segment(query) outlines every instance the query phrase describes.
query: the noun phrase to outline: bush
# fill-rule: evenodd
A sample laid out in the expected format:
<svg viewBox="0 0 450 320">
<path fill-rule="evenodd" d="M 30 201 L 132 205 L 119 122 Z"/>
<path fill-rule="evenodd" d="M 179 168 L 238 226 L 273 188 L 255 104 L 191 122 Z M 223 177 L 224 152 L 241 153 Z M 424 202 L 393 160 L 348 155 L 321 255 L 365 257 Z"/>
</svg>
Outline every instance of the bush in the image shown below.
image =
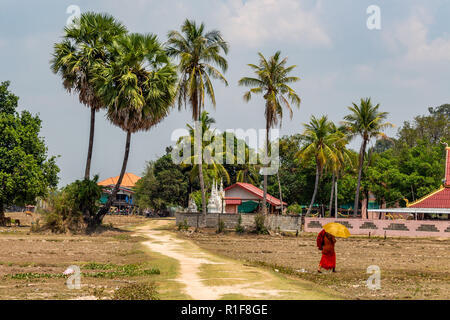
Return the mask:
<svg viewBox="0 0 450 320">
<path fill-rule="evenodd" d="M 289 214 L 296 215 L 300 215 L 302 212 L 302 208 L 299 204 L 295 203 L 289 206 L 288 205 L 287 212 Z"/>
<path fill-rule="evenodd" d="M 97 184 L 98 176 L 95 176 L 93 180 L 86 179 L 84 180 L 78 180 L 73 183 L 66 186 L 61 191 L 50 194 L 47 199 L 48 205 L 48 209 L 42 210 L 44 218 L 44 226 L 40 229 L 48 229 L 56 233 L 62 233 L 68 230 L 75 232 L 81 231 L 84 227 L 92 222 L 99 208 L 99 200 L 101 196 L 102 188 Z"/>
<path fill-rule="evenodd" d="M 258 234 L 267 234 L 269 233 L 268 230 L 265 225 L 265 217 L 263 214 L 259 213 L 255 216 L 255 223 L 256 227 L 255 232 Z"/>
<path fill-rule="evenodd" d="M 120 288 L 115 291 L 113 295 L 112 300 L 160 300 L 159 295 L 156 284 L 152 282 L 153 283 L 137 283 L 133 284 Z"/>
<path fill-rule="evenodd" d="M 235 229 L 236 233 L 237 233 L 241 234 L 245 232 L 245 230 L 243 226 L 242 225 L 242 215 L 240 214 L 238 219 L 238 223 Z"/>
<path fill-rule="evenodd" d="M 223 233 L 225 230 L 225 225 L 224 221 L 220 219 L 219 222 L 218 226 L 217 233 Z"/>
<path fill-rule="evenodd" d="M 187 231 L 189 230 L 189 226 L 187 220 L 188 219 L 184 219 L 184 221 L 178 224 L 178 231 Z"/>
</svg>

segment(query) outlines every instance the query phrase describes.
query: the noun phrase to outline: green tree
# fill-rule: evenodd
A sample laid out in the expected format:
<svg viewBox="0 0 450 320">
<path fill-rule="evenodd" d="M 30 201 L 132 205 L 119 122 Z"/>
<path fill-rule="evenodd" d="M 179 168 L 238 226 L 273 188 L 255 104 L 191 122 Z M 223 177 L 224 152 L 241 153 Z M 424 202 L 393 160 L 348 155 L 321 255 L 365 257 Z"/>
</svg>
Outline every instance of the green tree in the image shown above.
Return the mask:
<svg viewBox="0 0 450 320">
<path fill-rule="evenodd" d="M 362 138 L 361 148 L 359 153 L 358 172 L 358 176 L 355 196 L 354 207 L 353 207 L 355 217 L 358 213 L 359 205 L 359 198 L 361 186 L 361 180 L 364 162 L 364 158 L 368 142 L 373 138 L 385 137 L 383 130 L 394 125 L 385 121 L 388 114 L 387 112 L 380 112 L 379 109 L 380 105 L 373 106 L 370 98 L 360 99 L 360 105 L 354 104 L 347 108 L 352 112 L 344 117 L 344 125 L 348 128 L 350 136 L 354 137 L 358 136 Z"/>
<path fill-rule="evenodd" d="M 136 183 L 135 190 L 136 203 L 141 208 L 151 208 L 157 210 L 163 210 L 172 205 L 179 206 L 186 206 L 188 195 L 188 184 L 187 177 L 185 176 L 181 167 L 173 162 L 170 152 L 153 162 L 149 162 L 142 178 Z"/>
<path fill-rule="evenodd" d="M 214 66 L 218 66 L 224 72 L 227 70 L 228 64 L 226 60 L 221 54 L 222 50 L 226 55 L 228 52 L 228 44 L 224 41 L 220 32 L 216 30 L 206 32 L 204 23 L 198 25 L 193 21 L 186 19 L 181 28 L 181 32 L 173 30 L 168 33 L 167 52 L 169 56 L 178 58 L 179 62 L 178 68 L 180 75 L 177 90 L 177 96 L 179 108 L 189 103 L 191 110 L 193 119 L 199 126 L 200 117 L 205 105 L 205 96 L 209 97 L 214 107 L 216 104 L 214 89 L 210 78 L 217 79 L 228 85 L 227 81 L 219 70 Z M 202 206 L 203 218 L 206 219 L 206 193 L 203 174 L 203 165 L 202 148 L 197 148 L 198 173 L 202 196 Z M 196 143 L 199 147 L 203 144 L 200 140 L 201 135 L 198 135 Z"/>
<path fill-rule="evenodd" d="M 328 169 L 332 172 L 331 190 L 330 197 L 329 207 L 330 216 L 332 215 L 333 199 L 333 195 L 335 202 L 335 216 L 337 219 L 338 207 L 338 183 L 340 175 L 344 172 L 344 168 L 348 167 L 352 168 L 353 166 L 354 159 L 352 151 L 346 147 L 349 142 L 349 138 L 345 133 L 343 128 L 337 128 L 334 123 L 330 123 L 330 133 L 336 136 L 335 142 L 333 150 L 336 156 L 330 158 L 327 164 Z"/>
<path fill-rule="evenodd" d="M 434 108 L 429 108 L 429 115 L 421 115 L 414 117 L 414 121 L 405 121 L 403 125 L 398 132 L 397 148 L 401 147 L 400 144 L 404 144 L 405 146 L 412 147 L 416 146 L 421 141 L 427 141 L 432 144 L 439 144 L 441 141 L 450 142 L 450 128 L 449 124 L 450 120 L 450 106 L 449 104 Z"/>
<path fill-rule="evenodd" d="M 214 118 L 210 118 L 208 112 L 203 111 L 200 117 L 199 126 L 195 128 L 188 124 L 187 125 L 189 135 L 180 138 L 178 142 L 178 149 L 189 150 L 188 154 L 182 154 L 181 166 L 192 168 L 190 169 L 190 181 L 192 182 L 197 178 L 199 178 L 199 173 L 200 167 L 205 174 L 204 180 L 208 186 L 212 184 L 212 180 L 225 179 L 225 183 L 230 183 L 230 177 L 222 161 L 227 157 L 224 151 L 224 136 L 220 134 L 216 134 L 214 130 L 211 130 L 211 125 L 216 122 Z M 195 142 L 197 139 L 197 132 L 202 132 L 201 140 L 202 142 L 201 148 L 204 160 L 200 165 L 197 160 L 198 154 L 195 150 Z M 203 197 L 202 199 L 202 210 L 203 208 Z M 206 220 L 206 215 L 202 218 Z M 197 131 L 197 128 L 201 129 Z M 203 210 L 203 216 L 205 214 Z"/>
<path fill-rule="evenodd" d="M 4 212 L 7 206 L 12 205 L 17 205 L 34 204 L 37 197 L 45 197 L 51 188 L 55 188 L 58 182 L 57 176 L 59 169 L 56 164 L 55 157 L 48 158 L 47 153 L 47 149 L 44 140 L 39 136 L 41 127 L 41 121 L 38 116 L 31 115 L 28 111 L 23 111 L 19 114 L 16 110 L 18 106 L 18 97 L 8 90 L 10 82 L 2 82 L 0 85 L 0 218 L 4 216 Z"/>
<path fill-rule="evenodd" d="M 261 53 L 258 53 L 260 59 L 258 65 L 248 64 L 254 71 L 256 77 L 245 77 L 239 80 L 239 85 L 243 86 L 252 87 L 249 91 L 244 94 L 244 100 L 248 102 L 251 98 L 253 94 L 263 94 L 265 101 L 266 135 L 265 148 L 265 156 L 267 157 L 269 142 L 269 130 L 278 124 L 281 126 L 283 114 L 283 107 L 287 108 L 292 119 L 293 112 L 291 107 L 291 103 L 299 107 L 301 102 L 300 98 L 294 90 L 289 85 L 300 80 L 298 77 L 288 76 L 296 66 L 293 65 L 286 68 L 287 58 L 280 59 L 281 52 L 277 51 L 268 61 Z M 267 174 L 264 174 L 263 212 L 267 213 L 266 201 L 267 193 Z"/>
<path fill-rule="evenodd" d="M 79 101 L 91 109 L 89 142 L 84 179 L 90 179 L 90 171 L 93 148 L 96 112 L 105 107 L 100 98 L 96 93 L 93 85 L 91 81 L 93 77 L 95 65 L 100 61 L 106 63 L 110 58 L 110 54 L 108 48 L 117 37 L 124 35 L 127 31 L 125 27 L 113 17 L 107 14 L 101 14 L 90 12 L 82 14 L 80 18 L 76 18 L 72 26 L 65 27 L 63 40 L 54 45 L 54 50 L 53 57 L 51 61 L 51 68 L 54 73 L 60 75 L 63 81 L 63 86 L 69 93 L 74 92 L 78 94 Z"/>
<path fill-rule="evenodd" d="M 320 179 L 323 173 L 325 166 L 329 163 L 334 163 L 338 162 L 338 156 L 336 152 L 336 145 L 345 139 L 340 133 L 332 132 L 332 124 L 325 115 L 318 119 L 314 116 L 312 116 L 310 121 L 308 124 L 304 124 L 305 128 L 303 135 L 303 137 L 306 143 L 304 145 L 297 154 L 297 156 L 300 162 L 307 161 L 314 158 L 316 165 L 316 173 L 314 186 L 314 190 L 309 208 L 308 207 L 307 215 L 311 212 L 317 193 Z"/>
<path fill-rule="evenodd" d="M 107 63 L 97 63 L 94 81 L 97 93 L 108 108 L 107 115 L 111 122 L 126 132 L 126 142 L 123 163 L 119 178 L 106 203 L 96 216 L 95 225 L 100 224 L 104 216 L 109 210 L 122 182 L 129 156 L 131 136 L 135 132 L 148 130 L 163 120 L 168 114 L 174 101 L 176 85 L 176 71 L 157 39 L 154 35 L 129 34 L 118 38 L 110 49 L 112 59 Z"/>
</svg>

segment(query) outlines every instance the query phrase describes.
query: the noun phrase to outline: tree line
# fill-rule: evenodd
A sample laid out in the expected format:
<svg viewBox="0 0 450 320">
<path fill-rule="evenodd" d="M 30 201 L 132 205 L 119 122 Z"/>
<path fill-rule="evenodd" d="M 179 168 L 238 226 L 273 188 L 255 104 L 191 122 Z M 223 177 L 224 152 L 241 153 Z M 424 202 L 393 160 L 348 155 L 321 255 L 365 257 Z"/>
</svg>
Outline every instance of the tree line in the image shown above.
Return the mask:
<svg viewBox="0 0 450 320">
<path fill-rule="evenodd" d="M 79 101 L 91 110 L 89 140 L 84 179 L 75 182 L 69 190 L 80 195 L 72 211 L 80 212 L 88 228 L 95 229 L 109 210 L 116 196 L 125 173 L 130 152 L 132 134 L 139 131 L 147 131 L 161 122 L 171 111 L 173 106 L 189 108 L 196 126 L 189 129 L 195 131 L 209 116 L 204 112 L 207 98 L 212 106 L 216 105 L 213 81 L 217 80 L 227 86 L 228 82 L 223 74 L 228 69 L 227 55 L 229 47 L 219 30 L 207 30 L 204 24 L 186 19 L 179 30 L 172 30 L 167 33 L 168 40 L 163 44 L 154 34 L 132 33 L 120 22 L 110 15 L 89 12 L 76 19 L 72 25 L 65 27 L 63 39 L 55 44 L 50 69 L 60 76 L 65 89 L 78 95 Z M 383 129 L 391 125 L 386 121 L 387 113 L 379 111 L 379 105 L 373 106 L 370 99 L 361 99 L 360 103 L 351 105 L 350 112 L 340 127 L 330 122 L 326 117 L 312 118 L 301 138 L 304 143 L 296 149 L 295 159 L 298 168 L 312 160 L 315 165 L 314 189 L 308 211 L 312 210 L 326 173 L 332 172 L 335 188 L 344 181 L 350 165 L 351 152 L 345 147 L 351 139 L 357 136 L 362 138 L 356 169 L 357 175 L 354 193 L 354 211 L 358 211 L 360 193 L 365 190 L 366 172 L 364 167 L 370 157 L 367 153 L 367 144 L 374 138 L 383 137 Z M 292 118 L 293 110 L 292 106 L 299 107 L 301 99 L 290 85 L 298 81 L 300 77 L 292 76 L 295 65 L 289 66 L 279 51 L 267 58 L 260 53 L 256 64 L 248 64 L 252 72 L 251 76 L 243 77 L 237 84 L 250 88 L 244 95 L 244 100 L 248 101 L 256 95 L 262 95 L 264 103 L 265 126 L 267 130 L 265 151 L 269 149 L 269 129 L 281 124 L 285 110 Z M 90 170 L 93 153 L 96 113 L 100 110 L 105 110 L 107 119 L 125 132 L 125 147 L 122 165 L 117 183 L 110 193 L 105 205 L 98 207 L 92 199 L 99 194 L 98 177 L 91 178 Z M 190 169 L 190 181 L 196 180 L 199 187 L 203 217 L 206 218 L 206 200 L 208 187 L 204 182 L 209 178 L 210 164 L 204 164 L 201 149 L 197 147 L 197 165 Z M 255 167 L 249 166 L 238 171 L 240 179 L 258 178 Z M 263 173 L 262 182 L 265 200 L 271 177 Z M 212 165 L 225 176 L 236 169 Z M 284 194 L 281 173 L 277 177 L 280 197 Z M 339 197 L 336 190 L 333 197 Z M 263 204 L 264 214 L 267 207 Z M 156 179 L 161 177 L 154 173 Z"/>
<path fill-rule="evenodd" d="M 355 130 L 350 128 L 360 121 L 352 122 L 356 114 L 352 112 L 338 126 L 325 116 L 319 117 L 312 116 L 309 123 L 304 124 L 304 132 L 280 138 L 278 142 L 280 161 L 279 173 L 268 177 L 268 193 L 280 197 L 289 204 L 288 212 L 296 214 L 302 212 L 321 212 L 339 216 L 344 207 L 354 213 L 355 190 L 360 175 L 360 184 L 359 196 L 367 210 L 369 193 L 374 195 L 376 203 L 380 206 L 405 206 L 407 201 L 414 201 L 438 188 L 444 175 L 445 147 L 442 142 L 450 140 L 449 123 L 450 104 L 434 108 L 429 108 L 429 114 L 416 116 L 413 121 L 405 121 L 398 130 L 395 137 L 389 137 L 382 133 L 378 125 L 375 130 L 370 130 L 360 174 L 359 169 L 360 153 L 348 148 L 348 144 L 355 135 Z M 142 208 L 151 208 L 158 211 L 177 206 L 186 207 L 190 196 L 196 201 L 198 208 L 202 207 L 200 187 L 194 166 L 177 164 L 172 159 L 172 147 L 167 147 L 165 155 L 154 161 L 149 162 L 141 180 L 136 185 L 136 203 Z M 205 174 L 205 184 L 211 186 L 213 179 L 223 179 L 225 186 L 238 182 L 247 182 L 262 188 L 263 181 L 259 172 L 260 165 L 247 163 L 230 165 L 223 160 L 223 164 L 203 165 Z M 357 109 L 375 108 L 368 99 L 363 99 Z M 215 121 L 204 113 L 202 123 L 209 128 Z M 248 154 L 255 151 L 245 144 L 246 159 L 249 160 Z M 382 126 L 390 125 L 384 120 L 387 115 L 383 113 L 383 121 L 378 122 Z M 366 110 L 357 114 L 369 114 Z M 193 139 L 192 130 L 189 138 Z M 357 111 L 353 104 L 351 109 Z M 234 138 L 236 143 L 240 139 Z"/>
</svg>

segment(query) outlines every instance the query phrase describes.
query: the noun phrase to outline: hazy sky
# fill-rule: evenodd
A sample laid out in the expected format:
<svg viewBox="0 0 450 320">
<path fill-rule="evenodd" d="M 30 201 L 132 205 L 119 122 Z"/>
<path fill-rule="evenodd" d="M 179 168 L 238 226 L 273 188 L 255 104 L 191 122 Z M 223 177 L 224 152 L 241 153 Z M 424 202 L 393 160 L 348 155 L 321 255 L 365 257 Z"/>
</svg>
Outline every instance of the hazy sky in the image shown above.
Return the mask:
<svg viewBox="0 0 450 320">
<path fill-rule="evenodd" d="M 82 12 L 93 11 L 110 13 L 124 23 L 130 31 L 156 33 L 161 41 L 166 41 L 167 30 L 178 29 L 185 18 L 206 22 L 207 29 L 220 29 L 230 45 L 229 68 L 226 74 L 230 86 L 215 81 L 217 105 L 216 110 L 207 105 L 220 130 L 232 128 L 264 128 L 263 97 L 256 97 L 247 105 L 242 99 L 245 88 L 237 86 L 237 80 L 250 73 L 246 63 L 257 63 L 257 51 L 269 56 L 279 49 L 289 60 L 289 64 L 296 64 L 295 74 L 302 78 L 294 87 L 302 98 L 302 103 L 291 121 L 287 116 L 283 122 L 282 134 L 292 134 L 302 131 L 302 125 L 313 114 L 318 115 L 327 114 L 333 121 L 340 121 L 347 112 L 347 106 L 363 97 L 370 97 L 390 114 L 389 120 L 398 126 L 418 114 L 425 114 L 428 106 L 436 106 L 450 102 L 450 0 L 351 1 L 347 0 L 202 0 L 152 1 L 138 0 L 40 1 L 0 0 L 0 81 L 11 80 L 11 91 L 20 97 L 20 108 L 39 114 L 43 122 L 42 134 L 48 146 L 50 155 L 59 155 L 61 186 L 83 176 L 87 149 L 90 114 L 88 108 L 80 105 L 76 96 L 70 95 L 63 89 L 60 78 L 51 72 L 49 66 L 53 44 L 61 38 L 63 28 L 69 16 L 66 12 L 69 5 L 78 5 Z M 184 127 L 191 114 L 174 109 L 167 119 L 151 131 L 133 135 L 130 158 L 127 171 L 141 175 L 146 163 L 164 153 L 165 147 L 171 144 L 170 135 L 173 130 Z M 122 162 L 125 133 L 108 123 L 102 112 L 97 117 L 92 173 L 98 173 L 101 178 L 118 175 Z M 368 30 L 366 8 L 371 5 L 378 5 L 381 9 L 381 30 Z"/>
</svg>

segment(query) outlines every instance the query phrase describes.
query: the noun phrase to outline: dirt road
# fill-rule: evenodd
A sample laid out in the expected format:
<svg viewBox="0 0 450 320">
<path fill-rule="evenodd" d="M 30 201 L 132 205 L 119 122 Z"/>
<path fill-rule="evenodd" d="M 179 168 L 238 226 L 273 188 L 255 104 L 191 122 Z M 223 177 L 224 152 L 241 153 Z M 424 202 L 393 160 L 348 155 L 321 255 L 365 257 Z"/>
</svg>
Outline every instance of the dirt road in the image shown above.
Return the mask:
<svg viewBox="0 0 450 320">
<path fill-rule="evenodd" d="M 307 299 L 334 299 L 338 298 L 309 282 L 289 278 L 274 271 L 270 272 L 262 268 L 253 267 L 234 260 L 222 258 L 207 252 L 188 240 L 180 239 L 172 232 L 163 228 L 174 224 L 174 220 L 154 220 L 147 225 L 137 228 L 137 233 L 145 236 L 150 239 L 144 243 L 150 250 L 177 260 L 179 264 L 178 276 L 174 280 L 183 284 L 185 294 L 196 300 L 241 299 L 290 299 L 294 300 Z"/>
</svg>

